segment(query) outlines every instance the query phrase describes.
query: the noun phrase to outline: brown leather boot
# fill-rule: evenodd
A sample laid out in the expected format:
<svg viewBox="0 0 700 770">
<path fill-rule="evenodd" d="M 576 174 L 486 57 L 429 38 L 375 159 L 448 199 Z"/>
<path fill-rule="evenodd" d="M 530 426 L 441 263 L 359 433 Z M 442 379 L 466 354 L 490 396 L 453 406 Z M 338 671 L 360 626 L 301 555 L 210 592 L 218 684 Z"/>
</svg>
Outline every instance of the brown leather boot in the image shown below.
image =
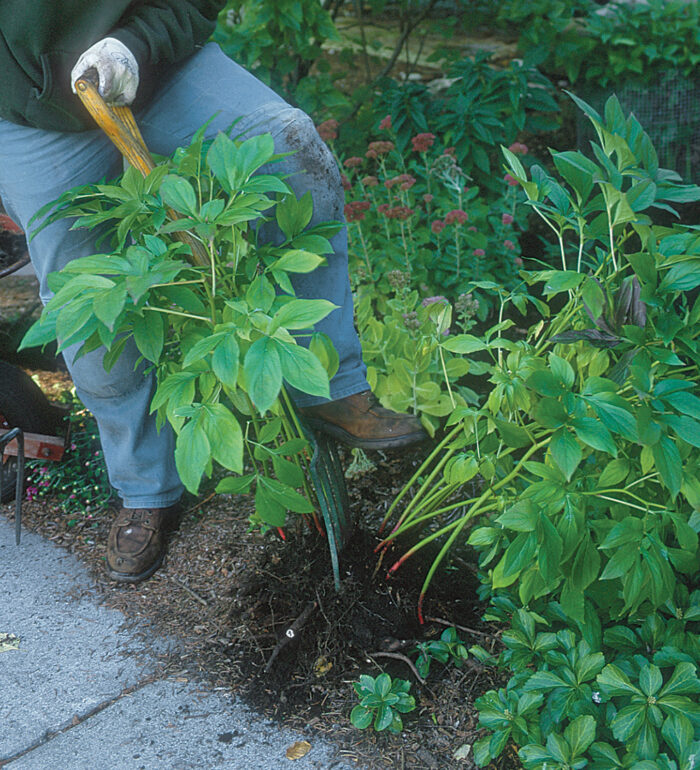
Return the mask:
<svg viewBox="0 0 700 770">
<path fill-rule="evenodd" d="M 137 583 L 149 577 L 161 566 L 165 553 L 165 532 L 175 526 L 180 505 L 174 505 L 166 508 L 136 509 L 122 508 L 113 523 L 109 534 L 106 555 L 108 577 L 119 582 Z"/>
<path fill-rule="evenodd" d="M 374 394 L 369 390 L 340 399 L 299 410 L 311 428 L 324 432 L 350 447 L 366 449 L 386 449 L 402 447 L 425 440 L 427 436 L 418 419 L 414 416 L 394 412 L 381 406 Z"/>
</svg>

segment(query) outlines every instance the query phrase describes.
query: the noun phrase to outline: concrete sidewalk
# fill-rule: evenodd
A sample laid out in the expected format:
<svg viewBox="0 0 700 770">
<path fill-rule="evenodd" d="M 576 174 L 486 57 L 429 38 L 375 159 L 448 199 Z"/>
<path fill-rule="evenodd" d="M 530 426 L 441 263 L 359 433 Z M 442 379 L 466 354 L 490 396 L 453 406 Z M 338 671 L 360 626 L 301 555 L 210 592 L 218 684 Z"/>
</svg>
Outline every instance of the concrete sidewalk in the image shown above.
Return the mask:
<svg viewBox="0 0 700 770">
<path fill-rule="evenodd" d="M 86 571 L 73 555 L 32 533 L 24 532 L 20 547 L 14 544 L 14 525 L 0 515 L 0 767 L 16 770 L 203 770 L 214 768 L 257 770 L 288 768 L 292 770 L 345 770 L 356 766 L 339 757 L 337 748 L 323 743 L 314 735 L 302 735 L 274 725 L 239 702 L 205 685 L 166 676 L 159 668 L 158 654 L 177 648 L 167 639 L 144 642 L 145 634 L 123 629 L 124 616 L 99 604 Z M 302 758 L 291 762 L 284 754 L 293 743 L 307 739 L 312 749 Z M 19 638 L 18 648 L 2 643 L 2 634 L 12 634 Z"/>
</svg>

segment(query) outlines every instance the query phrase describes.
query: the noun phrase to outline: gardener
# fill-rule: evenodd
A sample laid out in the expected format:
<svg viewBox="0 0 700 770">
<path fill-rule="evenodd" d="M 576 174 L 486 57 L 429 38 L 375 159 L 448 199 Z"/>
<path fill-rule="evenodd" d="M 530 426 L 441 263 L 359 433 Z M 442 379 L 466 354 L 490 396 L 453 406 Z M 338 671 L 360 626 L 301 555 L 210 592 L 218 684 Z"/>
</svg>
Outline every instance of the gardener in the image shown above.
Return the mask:
<svg viewBox="0 0 700 770">
<path fill-rule="evenodd" d="M 9 214 L 26 229 L 36 210 L 72 187 L 119 175 L 122 159 L 105 135 L 94 127 L 71 87 L 90 67 L 98 70 L 100 94 L 110 103 L 132 104 L 147 146 L 164 156 L 190 141 L 196 130 L 215 114 L 207 130 L 210 137 L 235 123 L 237 135 L 271 132 L 277 153 L 294 153 L 274 168 L 281 173 L 293 174 L 289 182 L 298 197 L 310 190 L 314 206 L 312 223 L 343 218 L 343 196 L 338 167 L 309 119 L 224 55 L 216 44 L 203 45 L 211 34 L 224 0 L 69 0 L 59 3 L 49 0 L 0 0 L 0 196 Z M 174 465 L 174 437 L 168 427 L 158 432 L 149 408 L 154 382 L 135 366 L 138 356 L 135 346 L 128 347 L 109 373 L 103 367 L 101 350 L 74 360 L 77 345 L 63 352 L 79 397 L 96 417 L 110 480 L 124 502 L 110 532 L 107 550 L 108 575 L 118 581 L 137 582 L 150 576 L 163 561 L 165 529 L 172 524 L 183 488 Z M 326 298 L 340 307 L 316 327 L 330 336 L 338 352 L 341 366 L 331 383 L 331 402 L 300 396 L 296 402 L 314 425 L 352 446 L 377 449 L 404 446 L 425 438 L 418 419 L 380 408 L 368 388 L 354 324 L 348 273 L 346 234 L 344 230 L 332 239 L 334 251 L 326 266 L 295 279 L 296 294 L 303 298 Z M 95 233 L 70 229 L 70 223 L 62 219 L 41 231 L 29 245 L 44 304 L 53 296 L 46 279 L 72 259 L 99 252 Z"/>
</svg>

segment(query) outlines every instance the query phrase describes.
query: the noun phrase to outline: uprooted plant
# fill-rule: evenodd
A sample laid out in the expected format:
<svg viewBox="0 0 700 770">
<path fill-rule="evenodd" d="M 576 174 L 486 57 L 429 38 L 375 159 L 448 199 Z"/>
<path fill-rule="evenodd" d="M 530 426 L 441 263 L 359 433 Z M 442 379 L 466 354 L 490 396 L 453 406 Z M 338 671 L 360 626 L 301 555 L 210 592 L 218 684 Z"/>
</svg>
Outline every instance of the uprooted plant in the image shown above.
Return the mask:
<svg viewBox="0 0 700 770">
<path fill-rule="evenodd" d="M 282 177 L 262 168 L 277 161 L 271 136 L 263 134 L 240 142 L 220 132 L 213 141 L 207 141 L 201 128 L 189 147 L 181 149 L 144 178 L 130 168 L 115 182 L 72 189 L 36 216 L 52 211 L 42 226 L 62 217 L 76 217 L 75 227 L 109 226 L 113 238 L 107 252 L 76 259 L 49 279 L 54 295 L 21 344 L 25 347 L 59 339 L 59 351 L 82 342 L 78 355 L 105 347 L 104 368 L 111 368 L 131 339 L 158 383 L 151 405 L 161 427 L 167 420 L 177 435 L 175 462 L 185 488 L 196 494 L 204 476 L 211 478 L 216 464 L 235 475 L 221 479 L 216 490 L 234 494 L 255 487 L 256 512 L 253 523 L 265 527 L 283 527 L 287 511 L 308 514 L 315 512 L 304 468 L 306 443 L 284 387 L 285 382 L 303 392 L 326 397 L 339 359 L 329 339 L 311 328 L 336 307 L 324 299 L 297 299 L 289 275 L 313 271 L 332 250 L 328 239 L 341 225 L 329 223 L 308 227 L 313 212 L 310 194 L 297 200 Z M 206 264 L 195 264 L 188 247 L 170 235 L 186 230 L 205 247 Z M 284 235 L 280 243 L 261 242 L 259 228 L 272 219 Z"/>
</svg>

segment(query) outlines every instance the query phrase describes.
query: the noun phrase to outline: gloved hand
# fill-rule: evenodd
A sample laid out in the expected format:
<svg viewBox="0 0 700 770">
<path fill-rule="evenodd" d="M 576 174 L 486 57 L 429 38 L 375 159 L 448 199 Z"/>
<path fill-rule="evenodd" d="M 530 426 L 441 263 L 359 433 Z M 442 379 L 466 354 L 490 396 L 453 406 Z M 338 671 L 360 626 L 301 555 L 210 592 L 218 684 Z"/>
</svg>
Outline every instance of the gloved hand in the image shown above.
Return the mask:
<svg viewBox="0 0 700 770">
<path fill-rule="evenodd" d="M 89 48 L 80 56 L 71 73 L 71 88 L 76 94 L 75 83 L 89 68 L 95 68 L 99 76 L 99 84 L 98 89 L 105 101 L 119 105 L 128 105 L 132 103 L 136 95 L 139 82 L 138 64 L 132 52 L 120 41 L 114 38 L 108 37 L 99 41 Z"/>
</svg>

